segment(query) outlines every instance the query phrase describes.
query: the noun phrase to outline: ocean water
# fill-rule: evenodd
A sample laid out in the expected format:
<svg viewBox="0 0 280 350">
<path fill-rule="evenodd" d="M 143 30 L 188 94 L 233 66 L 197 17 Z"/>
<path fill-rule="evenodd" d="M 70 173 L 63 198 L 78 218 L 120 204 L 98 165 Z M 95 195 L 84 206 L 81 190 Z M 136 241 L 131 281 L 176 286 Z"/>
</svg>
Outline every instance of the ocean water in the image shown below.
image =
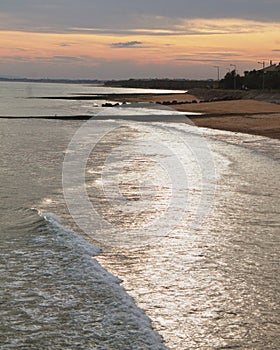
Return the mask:
<svg viewBox="0 0 280 350">
<path fill-rule="evenodd" d="M 279 309 L 279 169 L 279 141 L 256 136 L 197 128 L 190 124 L 151 122 L 135 122 L 118 116 L 138 113 L 152 115 L 154 111 L 147 108 L 138 110 L 127 107 L 123 109 L 99 110 L 98 114 L 108 120 L 92 120 L 88 121 L 35 119 L 0 119 L 0 204 L 1 208 L 0 225 L 1 240 L 0 261 L 1 300 L 0 349 L 261 349 L 279 349 Z M 17 91 L 26 91 L 22 84 L 10 83 L 9 90 L 1 84 L 1 115 L 10 116 L 32 110 L 32 103 L 25 111 L 22 107 L 26 102 Z M 81 108 L 74 102 L 61 101 L 60 108 L 46 100 L 37 100 L 32 113 L 36 116 L 40 108 L 58 115 L 63 110 L 65 115 L 75 108 Z M 42 84 L 39 91 L 32 85 L 32 95 L 46 94 L 45 89 L 56 93 L 90 92 L 90 87 L 61 85 L 49 87 Z M 4 102 L 8 95 L 11 102 L 8 107 Z M 173 111 L 155 111 L 164 115 Z"/>
<path fill-rule="evenodd" d="M 116 88 L 105 87 L 98 85 L 64 84 L 52 83 L 42 83 L 22 82 L 18 83 L 12 82 L 0 82 L 0 116 L 56 116 L 93 115 L 102 111 L 102 109 L 94 106 L 95 101 L 87 100 L 40 99 L 40 97 L 47 97 L 60 96 L 62 97 L 74 95 L 87 95 L 119 93 L 150 93 L 155 91 L 158 93 L 165 93 L 169 91 L 167 90 L 136 89 Z M 96 104 L 100 107 L 104 103 L 109 101 L 103 100 L 98 100 Z M 178 90 L 177 93 L 184 93 Z"/>
</svg>

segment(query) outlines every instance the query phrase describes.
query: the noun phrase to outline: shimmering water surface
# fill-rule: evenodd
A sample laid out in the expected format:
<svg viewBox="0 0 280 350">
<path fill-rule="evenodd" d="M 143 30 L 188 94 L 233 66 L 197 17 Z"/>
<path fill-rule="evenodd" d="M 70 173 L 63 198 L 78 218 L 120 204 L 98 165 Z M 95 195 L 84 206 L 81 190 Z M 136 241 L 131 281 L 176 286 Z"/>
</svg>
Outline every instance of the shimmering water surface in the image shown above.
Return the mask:
<svg viewBox="0 0 280 350">
<path fill-rule="evenodd" d="M 0 141 L 1 271 L 1 314 L 0 339 L 1 349 L 212 349 L 279 349 L 279 169 L 279 142 L 261 137 L 203 129 L 181 124 L 148 123 L 108 120 L 86 125 L 80 121 L 33 119 L 0 119 Z M 76 177 L 80 170 L 77 165 L 89 145 L 91 150 L 86 161 L 84 175 L 87 196 L 94 214 L 89 216 L 79 199 L 81 182 Z M 64 197 L 77 196 L 76 205 L 66 206 Z M 83 130 L 76 143 L 74 135 L 78 130 Z M 68 170 L 74 181 L 67 181 Z M 79 157 L 71 157 L 76 151 Z"/>
<path fill-rule="evenodd" d="M 129 93 L 150 93 L 154 91 L 158 93 L 165 93 L 169 91 L 167 90 L 133 89 L 104 87 L 100 85 L 61 84 L 57 83 L 31 83 L 23 82 L 19 83 L 11 82 L 0 82 L 0 116 L 62 116 L 85 115 L 94 115 L 103 109 L 99 107 L 107 100 L 101 100 L 97 101 L 87 100 L 43 99 L 39 97 L 58 97 L 56 96 L 67 97 L 85 95 L 106 94 Z"/>
</svg>

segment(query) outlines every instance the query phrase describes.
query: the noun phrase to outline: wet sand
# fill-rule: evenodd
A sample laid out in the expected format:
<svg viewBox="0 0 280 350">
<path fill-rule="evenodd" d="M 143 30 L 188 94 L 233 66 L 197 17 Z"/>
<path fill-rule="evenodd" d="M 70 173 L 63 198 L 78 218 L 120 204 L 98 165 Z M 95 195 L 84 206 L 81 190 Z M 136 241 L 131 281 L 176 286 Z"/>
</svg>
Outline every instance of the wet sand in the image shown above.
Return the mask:
<svg viewBox="0 0 280 350">
<path fill-rule="evenodd" d="M 152 103 L 167 106 L 172 109 L 182 112 L 186 112 L 186 116 L 182 115 L 164 117 L 156 116 L 148 117 L 150 116 L 127 116 L 126 119 L 132 120 L 145 121 L 184 122 L 188 123 L 190 119 L 197 126 L 252 134 L 264 136 L 280 140 L 280 93 L 274 93 L 248 92 L 237 90 L 192 89 L 192 93 L 145 94 L 147 93 L 92 95 L 62 96 L 44 97 L 48 99 L 100 100 L 105 100 L 110 101 L 109 105 L 113 106 L 119 103 L 135 103 L 139 102 Z M 89 116 L 71 116 L 70 119 L 89 119 Z M 187 112 L 200 113 L 203 115 L 187 115 Z M 95 119 L 106 119 L 106 116 L 100 116 Z M 273 103 L 268 101 L 273 100 Z"/>
<path fill-rule="evenodd" d="M 191 119 L 197 126 L 237 132 L 241 132 L 275 138 L 280 140 L 280 105 L 266 102 L 251 100 L 239 100 L 235 101 L 213 102 L 187 105 L 179 105 L 175 108 L 180 111 L 189 111 L 205 113 L 205 115 L 197 117 L 191 117 Z"/>
<path fill-rule="evenodd" d="M 146 95 L 128 98 L 119 99 L 120 102 L 140 102 L 163 103 L 168 104 L 170 108 L 183 112 L 190 112 L 203 113 L 203 116 L 188 116 L 196 126 L 239 132 L 265 136 L 272 138 L 280 139 L 280 104 L 254 100 L 235 100 L 225 101 L 203 102 L 193 95 L 185 94 L 172 94 L 168 95 Z"/>
<path fill-rule="evenodd" d="M 280 140 L 280 113 L 276 114 L 262 114 L 250 115 L 222 116 L 211 116 L 199 118 L 191 118 L 194 124 L 200 127 L 205 127 L 210 128 L 251 134 L 264 136 Z"/>
</svg>

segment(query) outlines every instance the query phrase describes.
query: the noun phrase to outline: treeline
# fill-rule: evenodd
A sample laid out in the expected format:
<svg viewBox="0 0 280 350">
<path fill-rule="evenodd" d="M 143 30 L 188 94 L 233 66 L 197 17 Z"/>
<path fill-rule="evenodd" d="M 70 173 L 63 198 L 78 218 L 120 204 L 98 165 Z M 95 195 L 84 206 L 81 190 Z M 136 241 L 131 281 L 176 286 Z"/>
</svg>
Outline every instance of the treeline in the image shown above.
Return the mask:
<svg viewBox="0 0 280 350">
<path fill-rule="evenodd" d="M 187 90 L 191 88 L 212 88 L 217 87 L 217 83 L 211 80 L 196 80 L 174 79 L 129 79 L 127 80 L 114 80 L 108 81 L 104 83 L 105 86 L 116 87 L 134 88 L 153 89 L 181 90 Z"/>
<path fill-rule="evenodd" d="M 219 87 L 225 89 L 280 89 L 280 71 L 257 70 L 247 71 L 244 72 L 244 76 L 237 75 L 235 70 L 227 73 L 224 78 L 220 82 Z"/>
</svg>

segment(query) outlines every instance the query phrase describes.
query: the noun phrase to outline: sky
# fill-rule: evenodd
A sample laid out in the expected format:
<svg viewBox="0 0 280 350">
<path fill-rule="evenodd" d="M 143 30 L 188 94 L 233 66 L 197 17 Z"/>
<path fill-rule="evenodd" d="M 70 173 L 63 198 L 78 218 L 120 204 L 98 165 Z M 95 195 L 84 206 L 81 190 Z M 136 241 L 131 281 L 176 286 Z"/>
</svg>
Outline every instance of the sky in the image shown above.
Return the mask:
<svg viewBox="0 0 280 350">
<path fill-rule="evenodd" d="M 230 70 L 235 69 L 241 74 L 246 70 L 262 68 L 262 61 L 267 66 L 271 60 L 275 63 L 280 63 L 280 0 L 272 0 L 147 0 L 0 0 L 0 76 L 20 76 L 36 78 L 103 79 L 148 78 L 217 79 L 219 70 L 221 78 Z"/>
</svg>

